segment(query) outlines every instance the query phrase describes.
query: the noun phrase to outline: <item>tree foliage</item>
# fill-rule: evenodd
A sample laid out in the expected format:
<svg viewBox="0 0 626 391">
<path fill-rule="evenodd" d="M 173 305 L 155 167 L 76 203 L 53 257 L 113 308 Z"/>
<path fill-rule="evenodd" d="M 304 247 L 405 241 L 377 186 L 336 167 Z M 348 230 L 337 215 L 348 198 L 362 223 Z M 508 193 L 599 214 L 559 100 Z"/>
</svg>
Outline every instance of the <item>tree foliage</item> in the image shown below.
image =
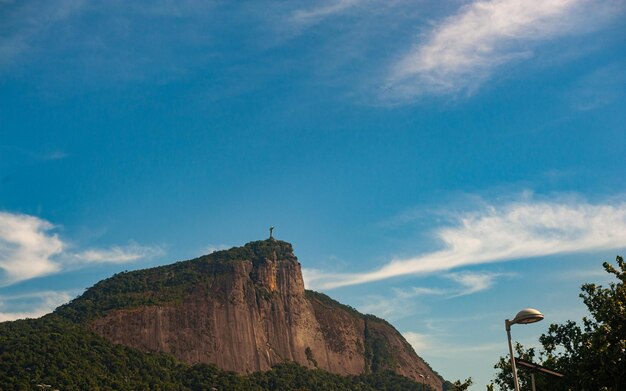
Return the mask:
<svg viewBox="0 0 626 391">
<path fill-rule="evenodd" d="M 113 310 L 145 306 L 169 304 L 183 301 L 188 295 L 199 289 L 207 290 L 215 280 L 232 271 L 237 262 L 250 261 L 256 264 L 267 259 L 288 259 L 294 257 L 291 244 L 277 240 L 262 240 L 248 243 L 244 246 L 215 252 L 195 259 L 147 269 L 118 273 L 111 277 L 98 282 L 79 297 L 57 309 L 56 313 L 75 322 L 85 322 L 91 319 L 102 316 Z"/>
<path fill-rule="evenodd" d="M 626 389 L 626 264 L 621 256 L 616 259 L 617 267 L 607 262 L 602 263 L 605 270 L 617 279 L 606 286 L 589 283 L 582 286 L 580 295 L 589 312 L 589 316 L 582 318 L 582 327 L 573 321 L 550 325 L 547 333 L 538 338 L 543 348 L 539 355 L 540 364 L 565 374 L 564 379 L 547 378 L 542 375 L 536 376 L 537 389 L 564 390 L 603 390 L 618 391 Z M 513 389 L 508 356 L 500 359 L 495 368 L 499 370 L 495 382 L 503 389 Z M 516 347 L 518 355 L 530 362 L 536 357 L 533 349 L 524 350 L 519 343 Z M 522 371 L 518 371 L 522 382 L 521 389 L 530 390 L 529 382 Z"/>
<path fill-rule="evenodd" d="M 469 388 L 473 383 L 471 376 L 463 381 L 459 380 L 454 381 L 456 382 L 445 381 L 443 384 L 443 390 L 446 391 L 465 391 L 469 389 Z"/>
<path fill-rule="evenodd" d="M 390 391 L 422 391 L 422 384 L 387 370 L 355 376 L 342 376 L 317 369 L 308 369 L 292 362 L 285 362 L 266 372 L 257 372 L 245 376 L 222 370 L 213 365 L 201 364 L 189 366 L 166 354 L 144 352 L 111 343 L 91 331 L 84 325 L 75 323 L 55 314 L 50 314 L 41 318 L 0 323 L 0 391 L 40 389 L 36 385 L 50 385 L 49 389 L 72 390 L 195 390 L 224 390 L 241 391 L 290 390 L 312 391 L 316 390 L 365 391 L 385 390 Z"/>
<path fill-rule="evenodd" d="M 254 264 L 269 259 L 288 259 L 294 255 L 291 245 L 275 239 L 248 243 L 242 247 L 218 252 L 192 260 L 149 269 L 120 273 L 89 288 L 84 294 L 42 318 L 0 323 L 0 390 L 32 390 L 41 385 L 46 389 L 77 390 L 249 390 L 253 391 L 274 390 L 323 390 L 354 391 L 395 390 L 422 391 L 422 385 L 391 371 L 396 365 L 382 335 L 373 327 L 369 327 L 364 349 L 370 353 L 366 364 L 370 373 L 356 376 L 342 376 L 317 369 L 308 369 L 293 363 L 285 362 L 266 372 L 258 372 L 244 376 L 222 370 L 213 365 L 200 364 L 189 366 L 166 354 L 148 353 L 111 343 L 89 329 L 89 320 L 102 316 L 113 310 L 174 303 L 182 301 L 197 289 L 205 289 L 210 295 L 212 284 L 229 277 L 238 262 L 250 261 Z M 323 294 L 307 291 L 307 298 L 321 302 L 330 307 L 339 306 L 364 319 L 368 325 L 375 326 L 386 322 L 371 315 L 362 315 L 352 308 L 342 305 Z M 316 360 L 311 349 L 307 347 L 306 358 L 316 366 Z"/>
<path fill-rule="evenodd" d="M 447 380 L 443 382 L 443 391 L 464 391 L 469 389 L 469 388 L 473 383 L 473 381 L 471 377 L 470 377 L 463 381 L 459 380 L 457 380 L 454 382 L 447 381 Z"/>
<path fill-rule="evenodd" d="M 502 390 L 514 389 L 514 383 L 512 375 L 510 358 L 509 354 L 505 357 L 501 357 L 494 368 L 498 369 L 494 383 Z M 538 363 L 542 361 L 543 355 L 537 356 L 535 348 L 526 349 L 519 343 L 515 343 L 514 346 L 515 356 L 525 361 L 533 363 Z M 529 372 L 523 368 L 518 368 L 518 377 L 521 390 L 531 390 L 531 377 Z M 535 376 L 536 389 L 542 390 L 545 389 L 550 389 L 551 384 L 546 379 L 543 375 Z"/>
</svg>

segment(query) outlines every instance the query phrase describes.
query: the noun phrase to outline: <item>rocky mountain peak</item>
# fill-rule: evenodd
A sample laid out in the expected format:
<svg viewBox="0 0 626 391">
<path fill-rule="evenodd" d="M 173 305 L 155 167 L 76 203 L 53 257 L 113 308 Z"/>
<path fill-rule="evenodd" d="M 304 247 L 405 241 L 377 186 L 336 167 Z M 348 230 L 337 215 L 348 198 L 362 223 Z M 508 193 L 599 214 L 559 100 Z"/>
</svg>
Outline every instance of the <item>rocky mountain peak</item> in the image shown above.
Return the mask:
<svg viewBox="0 0 626 391">
<path fill-rule="evenodd" d="M 317 368 L 344 375 L 390 371 L 420 381 L 420 374 L 431 375 L 429 383 L 434 390 L 441 389 L 441 380 L 415 352 L 402 336 L 389 323 L 370 315 L 364 315 L 350 307 L 339 304 L 325 295 L 305 290 L 300 265 L 289 242 L 271 239 L 249 242 L 243 246 L 215 252 L 195 259 L 149 269 L 120 273 L 98 283 L 70 303 L 57 309 L 57 314 L 82 324 L 111 342 L 149 352 L 165 352 L 188 364 L 211 363 L 223 369 L 244 373 L 267 370 L 278 364 L 290 361 L 311 368 Z"/>
</svg>

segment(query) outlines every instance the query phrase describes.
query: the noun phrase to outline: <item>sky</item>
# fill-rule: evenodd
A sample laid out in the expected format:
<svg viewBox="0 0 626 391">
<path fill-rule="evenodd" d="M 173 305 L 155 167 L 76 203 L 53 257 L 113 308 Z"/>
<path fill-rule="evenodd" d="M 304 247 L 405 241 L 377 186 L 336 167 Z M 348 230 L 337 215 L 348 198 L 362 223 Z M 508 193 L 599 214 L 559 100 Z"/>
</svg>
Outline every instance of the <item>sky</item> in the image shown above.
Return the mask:
<svg viewBox="0 0 626 391">
<path fill-rule="evenodd" d="M 368 0 L 276 1 L 22 1 L 0 0 L 0 321 L 41 316 L 113 273 L 166 264 L 266 238 L 271 224 L 276 238 L 291 242 L 303 267 L 306 284 L 364 312 L 387 318 L 446 380 L 474 378 L 474 390 L 484 390 L 494 375 L 493 366 L 507 351 L 504 321 L 526 306 L 537 308 L 545 314 L 544 322 L 512 328 L 513 339 L 533 347 L 551 323 L 582 319 L 586 311 L 577 295 L 583 282 L 609 283 L 601 263 L 626 252 L 626 109 L 626 0 L 461 0 L 439 1 Z"/>
</svg>

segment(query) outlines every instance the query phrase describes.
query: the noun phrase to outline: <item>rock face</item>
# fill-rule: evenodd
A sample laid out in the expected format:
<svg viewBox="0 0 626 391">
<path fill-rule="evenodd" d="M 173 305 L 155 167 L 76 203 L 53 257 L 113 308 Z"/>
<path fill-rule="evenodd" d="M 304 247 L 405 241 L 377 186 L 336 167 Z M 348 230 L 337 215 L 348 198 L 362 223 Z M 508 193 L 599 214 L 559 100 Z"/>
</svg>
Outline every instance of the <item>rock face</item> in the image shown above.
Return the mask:
<svg viewBox="0 0 626 391">
<path fill-rule="evenodd" d="M 90 328 L 110 341 L 146 351 L 166 352 L 189 364 L 212 363 L 224 369 L 244 373 L 270 369 L 273 365 L 289 360 L 311 368 L 317 367 L 337 374 L 357 374 L 390 370 L 421 382 L 420 374 L 431 377 L 425 381 L 435 390 L 442 390 L 442 380 L 413 350 L 403 337 L 387 322 L 369 315 L 364 315 L 321 294 L 305 290 L 300 265 L 288 243 L 272 240 L 248 243 L 242 248 L 228 250 L 194 260 L 196 269 L 201 265 L 206 277 L 194 282 L 179 299 L 158 301 L 151 305 L 127 306 L 110 309 L 90 319 L 88 323 Z M 185 262 L 180 262 L 175 272 L 166 268 L 153 272 L 157 277 L 161 272 L 164 277 L 159 286 L 166 286 L 173 273 L 185 273 Z"/>
</svg>

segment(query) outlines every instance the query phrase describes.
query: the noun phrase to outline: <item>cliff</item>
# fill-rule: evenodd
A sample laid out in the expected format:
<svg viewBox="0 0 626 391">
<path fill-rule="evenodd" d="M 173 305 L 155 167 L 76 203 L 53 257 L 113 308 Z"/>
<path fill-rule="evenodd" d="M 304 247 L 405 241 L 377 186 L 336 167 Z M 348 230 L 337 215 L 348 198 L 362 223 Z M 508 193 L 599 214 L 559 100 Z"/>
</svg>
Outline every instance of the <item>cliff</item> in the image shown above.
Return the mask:
<svg viewBox="0 0 626 391">
<path fill-rule="evenodd" d="M 426 383 L 436 390 L 442 390 L 442 380 L 413 350 L 403 337 L 389 323 L 370 315 L 362 315 L 350 307 L 342 305 L 322 294 L 305 290 L 299 263 L 290 244 L 274 239 L 249 243 L 242 247 L 218 252 L 192 260 L 150 269 L 121 273 L 100 282 L 70 303 L 57 309 L 57 315 L 82 324 L 111 342 L 144 351 L 168 353 L 187 364 L 212 363 L 223 369 L 244 373 L 267 370 L 277 364 L 292 361 L 309 368 L 319 368 L 334 373 L 346 375 L 392 371 L 420 382 L 419 374 L 430 376 Z"/>
</svg>

